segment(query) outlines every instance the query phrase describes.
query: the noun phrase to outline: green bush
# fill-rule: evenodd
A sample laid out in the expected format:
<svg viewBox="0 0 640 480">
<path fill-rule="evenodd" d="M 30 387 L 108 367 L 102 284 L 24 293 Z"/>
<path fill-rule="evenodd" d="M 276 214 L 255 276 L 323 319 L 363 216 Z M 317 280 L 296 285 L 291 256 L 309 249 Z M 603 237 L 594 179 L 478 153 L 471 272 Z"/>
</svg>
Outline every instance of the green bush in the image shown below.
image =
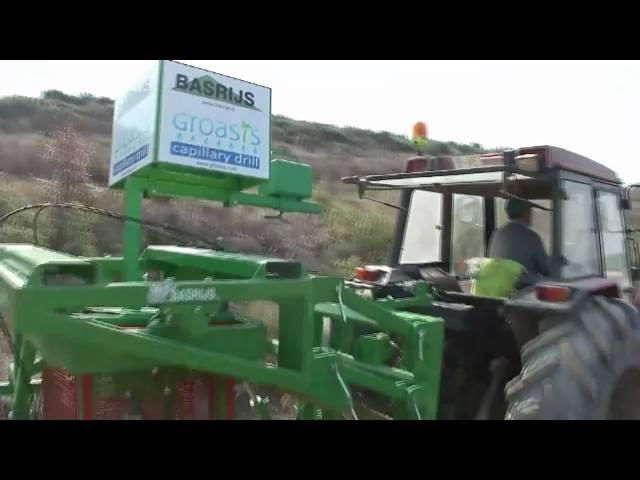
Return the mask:
<svg viewBox="0 0 640 480">
<path fill-rule="evenodd" d="M 2 239 L 2 243 L 28 243 L 33 242 L 33 229 L 23 226 L 8 223 L 1 226 L 0 234 Z"/>
<path fill-rule="evenodd" d="M 4 185 L 4 180 L 0 176 L 0 216 L 1 216 L 9 212 L 10 208 L 9 207 L 9 202 L 6 185 Z"/>
<path fill-rule="evenodd" d="M 392 210 L 367 205 L 364 200 L 360 201 L 355 201 L 344 195 L 332 200 L 329 204 L 323 220 L 328 231 L 331 243 L 326 246 L 326 263 L 338 267 L 342 266 L 349 258 L 353 262 L 356 257 L 367 263 L 386 263 L 394 230 L 394 215 Z"/>
<path fill-rule="evenodd" d="M 19 118 L 36 114 L 42 107 L 41 102 L 37 99 L 20 96 L 11 96 L 11 97 L 0 98 L 0 117 L 8 121 L 10 120 L 15 121 Z"/>
<path fill-rule="evenodd" d="M 78 96 L 66 94 L 58 90 L 48 90 L 41 93 L 41 98 L 47 100 L 52 100 L 61 102 L 73 105 L 80 106 L 85 105 L 90 102 L 95 98 L 94 96 L 89 94 L 85 94 Z"/>
<path fill-rule="evenodd" d="M 356 267 L 362 266 L 366 263 L 361 257 L 357 256 L 351 256 L 347 258 L 341 258 L 334 260 L 331 266 L 334 273 L 345 277 L 351 275 Z"/>
</svg>

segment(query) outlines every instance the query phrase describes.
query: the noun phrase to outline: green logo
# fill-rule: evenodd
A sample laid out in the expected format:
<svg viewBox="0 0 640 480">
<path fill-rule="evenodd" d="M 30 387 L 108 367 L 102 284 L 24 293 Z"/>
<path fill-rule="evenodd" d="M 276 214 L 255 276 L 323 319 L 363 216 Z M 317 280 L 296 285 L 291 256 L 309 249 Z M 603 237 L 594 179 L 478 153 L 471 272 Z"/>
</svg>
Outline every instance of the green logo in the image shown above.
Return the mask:
<svg viewBox="0 0 640 480">
<path fill-rule="evenodd" d="M 206 75 L 196 78 L 191 79 L 187 76 L 182 74 L 177 74 L 173 90 L 182 92 L 208 99 L 256 111 L 260 111 L 255 105 L 255 98 L 253 92 L 240 90 L 236 92 L 231 87 L 227 87 L 210 76 Z"/>
</svg>

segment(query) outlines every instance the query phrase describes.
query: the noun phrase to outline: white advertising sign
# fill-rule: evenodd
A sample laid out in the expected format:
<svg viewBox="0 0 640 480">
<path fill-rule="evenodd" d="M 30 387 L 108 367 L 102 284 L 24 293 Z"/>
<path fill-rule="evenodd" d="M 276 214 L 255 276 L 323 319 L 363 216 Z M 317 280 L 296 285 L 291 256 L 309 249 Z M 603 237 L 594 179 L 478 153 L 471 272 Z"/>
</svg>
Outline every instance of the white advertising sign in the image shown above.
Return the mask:
<svg viewBox="0 0 640 480">
<path fill-rule="evenodd" d="M 151 163 L 155 157 L 155 137 L 159 76 L 159 69 L 157 65 L 115 102 L 112 138 L 112 149 L 109 176 L 109 185 L 113 185 L 138 170 Z"/>
<path fill-rule="evenodd" d="M 163 61 L 162 85 L 160 95 L 161 115 L 157 157 L 159 162 L 264 179 L 269 178 L 270 149 L 271 89 L 172 61 Z"/>
</svg>

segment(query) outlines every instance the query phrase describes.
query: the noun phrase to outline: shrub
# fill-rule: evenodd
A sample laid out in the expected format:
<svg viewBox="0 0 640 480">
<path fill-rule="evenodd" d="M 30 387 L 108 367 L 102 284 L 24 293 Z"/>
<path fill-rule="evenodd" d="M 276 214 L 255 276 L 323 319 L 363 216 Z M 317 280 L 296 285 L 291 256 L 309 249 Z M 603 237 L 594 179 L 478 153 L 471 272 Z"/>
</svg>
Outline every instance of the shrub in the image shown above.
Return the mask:
<svg viewBox="0 0 640 480">
<path fill-rule="evenodd" d="M 340 196 L 331 202 L 326 213 L 325 220 L 331 243 L 327 249 L 328 263 L 335 265 L 338 260 L 358 257 L 367 263 L 385 263 L 388 255 L 394 229 L 394 213 L 389 209 L 369 206 L 362 201 L 354 201 L 345 196 Z"/>
<path fill-rule="evenodd" d="M 53 133 L 44 148 L 43 157 L 45 161 L 51 168 L 51 180 L 47 186 L 47 192 L 51 202 L 75 203 L 91 205 L 93 197 L 87 168 L 92 158 L 94 151 L 91 145 L 84 139 L 71 126 L 66 126 Z M 87 241 L 92 229 L 92 219 L 88 219 L 88 214 L 78 211 L 68 211 L 60 209 L 49 212 L 51 227 L 49 242 L 52 248 L 78 254 L 93 255 L 95 251 L 95 241 Z"/>
<path fill-rule="evenodd" d="M 9 121 L 15 122 L 18 118 L 34 115 L 41 107 L 41 102 L 37 99 L 20 96 L 14 96 L 10 97 L 7 97 L 0 99 L 0 117 Z"/>
</svg>

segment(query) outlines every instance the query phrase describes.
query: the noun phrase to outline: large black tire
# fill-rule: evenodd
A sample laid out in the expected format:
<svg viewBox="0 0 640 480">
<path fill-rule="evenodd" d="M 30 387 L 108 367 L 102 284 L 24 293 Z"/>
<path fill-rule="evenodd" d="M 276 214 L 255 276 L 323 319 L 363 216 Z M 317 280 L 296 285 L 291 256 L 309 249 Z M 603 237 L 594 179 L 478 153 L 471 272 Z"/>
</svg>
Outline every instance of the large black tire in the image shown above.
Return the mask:
<svg viewBox="0 0 640 480">
<path fill-rule="evenodd" d="M 526 344 L 522 350 L 522 372 L 506 385 L 507 420 L 526 420 L 549 419 L 553 420 L 588 419 L 640 419 L 640 317 L 636 309 L 620 300 L 596 296 L 589 298 L 576 316 L 547 330 Z"/>
</svg>

